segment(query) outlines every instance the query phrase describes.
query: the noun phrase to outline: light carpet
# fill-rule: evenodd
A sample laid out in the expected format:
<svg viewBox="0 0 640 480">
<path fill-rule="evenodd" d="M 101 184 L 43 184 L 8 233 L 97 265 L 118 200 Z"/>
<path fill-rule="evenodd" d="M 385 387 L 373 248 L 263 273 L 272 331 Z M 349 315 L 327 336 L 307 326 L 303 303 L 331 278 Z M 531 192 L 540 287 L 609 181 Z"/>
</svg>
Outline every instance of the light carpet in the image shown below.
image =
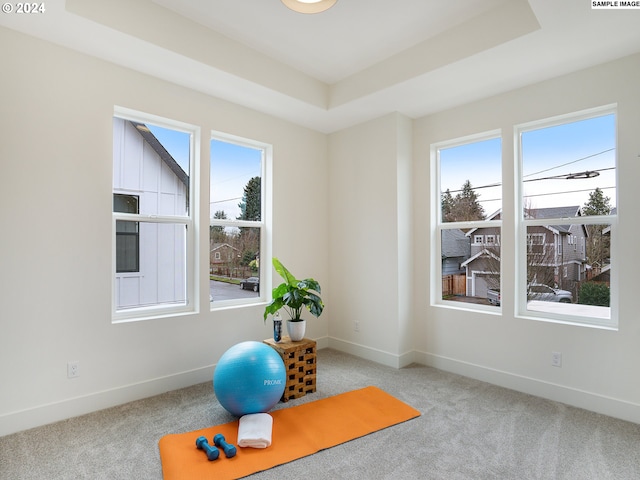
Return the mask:
<svg viewBox="0 0 640 480">
<path fill-rule="evenodd" d="M 289 462 L 420 416 L 419 411 L 376 387 L 370 386 L 365 388 L 352 391 L 301 405 L 283 409 L 272 412 L 273 422 L 272 445 L 266 449 L 238 448 L 236 456 L 227 459 L 222 452 L 217 460 L 209 461 L 203 451 L 196 449 L 195 440 L 204 435 L 212 445 L 214 435 L 221 433 L 228 442 L 237 445 L 238 421 L 186 433 L 165 435 L 159 442 L 161 460 L 165 480 L 236 479 Z"/>
<path fill-rule="evenodd" d="M 314 480 L 640 480 L 640 425 L 620 420 L 417 364 L 401 369 L 395 369 L 330 349 L 319 349 L 317 353 L 317 392 L 274 406 L 274 411 L 308 403 L 371 385 L 375 385 L 423 413 L 420 417 L 250 476 L 251 480 L 305 479 Z M 163 478 L 158 446 L 159 439 L 168 433 L 188 432 L 236 420 L 216 401 L 210 380 L 204 383 L 0 438 L 0 480 L 159 480 Z"/>
</svg>

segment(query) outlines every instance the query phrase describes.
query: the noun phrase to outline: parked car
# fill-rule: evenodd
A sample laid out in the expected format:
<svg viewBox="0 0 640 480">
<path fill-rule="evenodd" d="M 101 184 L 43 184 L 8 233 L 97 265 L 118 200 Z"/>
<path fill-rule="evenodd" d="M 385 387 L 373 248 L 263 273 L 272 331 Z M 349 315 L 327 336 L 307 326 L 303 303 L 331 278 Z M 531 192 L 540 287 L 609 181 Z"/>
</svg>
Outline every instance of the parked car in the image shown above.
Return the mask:
<svg viewBox="0 0 640 480">
<path fill-rule="evenodd" d="M 245 279 L 240 282 L 240 286 L 242 290 L 249 289 L 255 291 L 253 292 L 258 292 L 259 290 L 259 277 L 250 277 L 246 279 Z"/>
<path fill-rule="evenodd" d="M 572 303 L 573 301 L 572 293 L 568 291 L 554 288 L 543 284 L 530 284 L 528 290 L 528 300 L 535 300 L 555 302 L 566 303 Z"/>
<path fill-rule="evenodd" d="M 571 292 L 564 290 L 553 288 L 543 284 L 530 284 L 528 290 L 528 300 L 534 300 L 565 303 L 573 303 L 573 298 Z M 487 292 L 487 299 L 489 303 L 500 306 L 501 301 L 500 289 L 489 289 Z"/>
<path fill-rule="evenodd" d="M 487 292 L 487 298 L 488 302 L 499 307 L 501 298 L 500 295 L 500 290 L 498 289 L 489 289 Z"/>
</svg>

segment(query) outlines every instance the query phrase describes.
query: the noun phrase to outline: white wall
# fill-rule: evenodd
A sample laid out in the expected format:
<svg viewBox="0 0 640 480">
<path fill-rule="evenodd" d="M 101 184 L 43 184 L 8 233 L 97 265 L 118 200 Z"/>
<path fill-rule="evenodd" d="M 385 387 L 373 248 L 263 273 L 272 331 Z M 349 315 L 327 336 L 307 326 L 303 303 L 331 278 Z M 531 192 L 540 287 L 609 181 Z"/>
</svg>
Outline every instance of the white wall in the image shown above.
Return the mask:
<svg viewBox="0 0 640 480">
<path fill-rule="evenodd" d="M 332 320 L 329 333 L 331 346 L 386 364 L 398 367 L 406 365 L 410 360 L 412 323 L 411 280 L 412 276 L 411 259 L 412 246 L 411 169 L 411 120 L 398 114 L 390 114 L 383 117 L 331 135 L 329 140 L 331 233 L 330 244 L 332 299 Z"/>
<path fill-rule="evenodd" d="M 0 435 L 210 379 L 214 365 L 227 348 L 243 340 L 261 340 L 272 335 L 270 326 L 262 323 L 263 306 L 210 312 L 208 300 L 208 227 L 199 230 L 200 285 L 199 313 L 155 320 L 118 324 L 111 323 L 112 116 L 117 105 L 201 126 L 203 132 L 199 214 L 203 225 L 208 225 L 208 131 L 217 130 L 274 145 L 273 223 L 273 252 L 296 274 L 315 277 L 329 296 L 328 225 L 326 136 L 232 104 L 212 98 L 1 28 L 0 44 L 13 47 L 0 49 L 2 105 L 0 117 L 0 216 L 2 220 L 0 284 Z M 320 319 L 309 322 L 309 336 L 326 342 L 330 307 Z M 79 360 L 80 377 L 68 380 L 65 366 L 69 360 Z"/>
<path fill-rule="evenodd" d="M 445 369 L 640 422 L 640 382 L 636 381 L 640 358 L 640 328 L 634 303 L 638 266 L 635 182 L 639 177 L 640 130 L 639 55 L 417 120 L 393 113 L 328 137 L 249 110 L 0 28 L 0 42 L 13 48 L 0 50 L 2 105 L 0 120 L 0 214 L 4 227 L 0 240 L 2 263 L 0 270 L 0 435 L 209 379 L 215 362 L 229 346 L 247 339 L 261 340 L 272 333 L 262 322 L 262 307 L 209 312 L 207 276 L 208 250 L 207 231 L 200 231 L 200 313 L 158 320 L 111 324 L 111 256 L 112 118 L 114 104 L 202 126 L 202 132 L 215 130 L 274 144 L 274 186 L 273 252 L 298 276 L 314 276 L 322 283 L 325 314 L 309 324 L 308 335 L 327 345 L 400 367 L 413 359 Z M 620 329 L 616 332 L 518 319 L 507 305 L 501 316 L 430 306 L 430 212 L 433 198 L 430 192 L 429 149 L 430 143 L 503 127 L 504 175 L 513 175 L 513 142 L 509 135 L 514 124 L 614 102 L 619 103 L 619 238 L 614 240 L 619 258 Z M 198 216 L 207 225 L 208 140 L 201 144 L 204 174 L 199 187 L 205 192 Z M 506 247 L 514 232 L 503 231 L 503 259 L 514 263 L 514 251 Z M 80 361 L 80 378 L 66 379 L 68 360 Z M 563 368 L 550 367 L 551 351 L 563 352 Z M 504 285 L 513 285 L 514 279 L 505 274 Z M 507 188 L 503 198 L 515 198 Z"/>
<path fill-rule="evenodd" d="M 416 120 L 414 132 L 415 266 L 416 359 L 431 365 L 640 423 L 640 385 L 638 374 L 640 363 L 640 324 L 637 313 L 637 277 L 640 266 L 637 239 L 640 235 L 637 211 L 640 170 L 640 56 L 636 55 L 621 60 Z M 431 306 L 428 293 L 436 286 L 430 284 L 429 268 L 432 239 L 429 227 L 430 209 L 435 208 L 435 197 L 430 190 L 429 145 L 433 143 L 496 129 L 503 129 L 503 177 L 514 178 L 513 125 L 613 103 L 618 103 L 618 196 L 619 230 L 613 239 L 619 277 L 613 292 L 619 303 L 619 332 L 515 318 L 512 299 L 515 280 L 507 268 L 503 273 L 503 300 L 502 315 Z M 513 212 L 506 208 L 502 234 L 503 263 L 513 265 L 515 260 Z M 563 352 L 563 368 L 551 367 L 552 351 Z M 515 198 L 513 190 L 509 185 L 502 196 L 509 203 Z"/>
</svg>

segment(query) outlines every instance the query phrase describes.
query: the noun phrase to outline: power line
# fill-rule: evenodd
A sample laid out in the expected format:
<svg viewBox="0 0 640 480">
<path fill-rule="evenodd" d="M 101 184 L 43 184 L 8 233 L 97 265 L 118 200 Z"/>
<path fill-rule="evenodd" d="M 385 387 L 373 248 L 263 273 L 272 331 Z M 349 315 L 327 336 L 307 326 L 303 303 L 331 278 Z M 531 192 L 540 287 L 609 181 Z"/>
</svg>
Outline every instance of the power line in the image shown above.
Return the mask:
<svg viewBox="0 0 640 480">
<path fill-rule="evenodd" d="M 609 167 L 607 168 L 593 170 L 582 172 L 563 174 L 554 176 L 537 178 L 533 179 L 523 180 L 523 183 L 528 182 L 543 180 L 562 179 L 578 179 L 591 178 L 598 175 L 589 175 L 592 173 L 597 172 L 599 175 L 599 172 L 610 170 L 615 170 L 615 167 Z"/>
<path fill-rule="evenodd" d="M 235 198 L 231 198 L 223 200 L 214 201 L 210 201 L 210 205 L 212 204 L 219 203 L 223 203 L 225 202 L 239 200 L 243 198 L 244 197 L 233 197 Z"/>
<path fill-rule="evenodd" d="M 585 171 L 587 172 L 580 172 L 563 174 L 555 176 L 544 177 L 538 178 L 533 179 L 523 180 L 523 183 L 545 180 L 562 179 L 573 179 L 590 178 L 594 175 L 589 175 L 587 178 L 586 174 L 590 174 L 594 172 L 602 172 L 610 170 L 615 170 L 616 167 L 607 167 L 607 168 Z M 497 183 L 489 184 L 476 187 L 472 187 L 471 190 L 477 190 L 487 188 L 499 187 L 503 184 L 499 182 Z M 449 193 L 455 193 L 462 192 L 464 189 L 459 189 L 455 190 L 449 190 Z M 584 177 L 576 177 L 580 175 L 585 175 Z M 570 178 L 575 177 L 577 178 Z"/>
<path fill-rule="evenodd" d="M 572 161 L 522 176 L 523 178 L 528 177 L 549 171 L 579 162 L 615 150 L 615 146 L 614 148 L 607 149 Z M 533 181 L 555 179 L 565 179 L 570 176 L 579 175 L 586 172 L 579 172 L 577 173 L 572 173 L 533 179 L 523 180 L 523 183 Z M 474 187 L 471 189 L 475 191 L 480 189 L 497 187 L 502 186 L 501 181 L 496 183 Z M 592 170 L 589 172 L 600 172 L 609 170 L 613 170 L 617 167 L 610 167 L 596 170 Z M 458 193 L 463 191 L 463 189 L 459 189 L 455 190 L 449 190 L 449 193 Z"/>
<path fill-rule="evenodd" d="M 609 148 L 611 149 L 604 150 L 600 152 L 580 158 L 576 160 L 569 162 L 536 172 L 529 174 L 523 176 L 523 178 L 542 173 L 562 167 L 568 165 L 576 163 L 602 154 L 615 150 L 615 148 Z"/>
<path fill-rule="evenodd" d="M 539 194 L 527 195 L 523 195 L 524 198 L 528 198 L 545 196 L 554 195 L 585 192 L 590 192 L 594 190 L 592 189 L 579 189 L 581 190 L 576 190 L 557 192 L 543 193 Z M 617 187 L 613 186 L 609 186 L 611 187 L 599 187 L 601 191 L 602 190 L 614 189 Z"/>
<path fill-rule="evenodd" d="M 529 198 L 546 196 L 559 195 L 573 193 L 590 192 L 594 189 L 579 189 L 581 190 L 576 190 L 557 192 L 552 192 L 537 194 L 527 195 L 523 195 L 523 198 Z M 501 198 L 495 198 L 491 199 L 478 200 L 481 203 L 496 201 L 501 201 Z M 598 187 L 602 190 L 615 189 L 615 186 L 611 186 L 609 187 Z"/>
</svg>

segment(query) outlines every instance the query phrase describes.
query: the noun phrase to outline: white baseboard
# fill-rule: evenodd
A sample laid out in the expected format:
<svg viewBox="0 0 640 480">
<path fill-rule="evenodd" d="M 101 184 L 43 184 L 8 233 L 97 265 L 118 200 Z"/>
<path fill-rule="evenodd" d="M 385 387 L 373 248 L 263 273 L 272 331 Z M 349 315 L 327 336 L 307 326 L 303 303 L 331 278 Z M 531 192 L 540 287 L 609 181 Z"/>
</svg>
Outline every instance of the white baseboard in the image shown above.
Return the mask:
<svg viewBox="0 0 640 480">
<path fill-rule="evenodd" d="M 413 357 L 415 362 L 442 370 L 472 378 L 495 385 L 573 406 L 612 417 L 640 424 L 640 405 L 630 402 L 586 391 L 490 368 L 424 352 L 415 351 Z"/>
<path fill-rule="evenodd" d="M 419 351 L 412 351 L 399 355 L 347 341 L 329 337 L 316 338 L 318 349 L 331 348 L 394 368 L 402 368 L 414 362 L 518 391 L 640 424 L 640 405 L 618 399 L 489 368 Z M 73 398 L 0 415 L 0 436 L 6 435 L 104 409 L 204 382 L 211 381 L 215 364 L 197 369 Z"/>
<path fill-rule="evenodd" d="M 214 365 L 197 369 L 111 389 L 43 405 L 19 411 L 12 412 L 0 415 L 0 436 L 2 436 L 93 412 L 178 389 L 212 380 Z"/>
<path fill-rule="evenodd" d="M 372 361 L 388 366 L 396 368 L 402 368 L 408 365 L 414 361 L 414 356 L 413 352 L 398 355 L 392 353 L 362 345 L 330 337 L 328 340 L 328 347 Z"/>
<path fill-rule="evenodd" d="M 205 382 L 212 381 L 215 364 L 204 367 L 163 377 L 72 398 L 0 415 L 0 437 L 17 432 L 71 418 L 171 391 Z M 323 337 L 316 339 L 318 349 L 327 348 L 329 344 L 329 337 Z"/>
</svg>

